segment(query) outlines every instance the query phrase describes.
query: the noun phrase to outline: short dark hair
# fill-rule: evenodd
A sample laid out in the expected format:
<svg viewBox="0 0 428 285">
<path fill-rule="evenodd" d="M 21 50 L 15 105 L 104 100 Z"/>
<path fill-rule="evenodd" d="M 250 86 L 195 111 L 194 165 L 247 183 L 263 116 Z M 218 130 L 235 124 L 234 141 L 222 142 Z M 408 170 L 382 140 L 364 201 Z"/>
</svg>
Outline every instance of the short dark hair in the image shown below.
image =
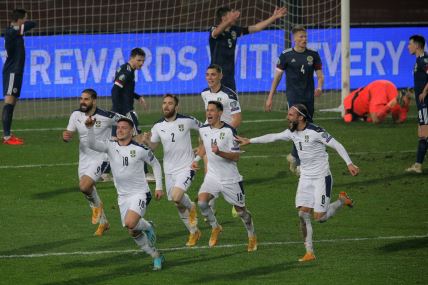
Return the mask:
<svg viewBox="0 0 428 285">
<path fill-rule="evenodd" d="M 221 102 L 217 101 L 210 101 L 209 100 L 208 105 L 212 104 L 215 105 L 218 111 L 223 111 L 223 104 Z"/>
<path fill-rule="evenodd" d="M 84 93 L 88 94 L 90 95 L 92 99 L 97 99 L 97 93 L 94 89 L 88 88 L 89 89 L 85 89 L 81 92 Z"/>
<path fill-rule="evenodd" d="M 207 67 L 207 71 L 209 69 L 215 69 L 217 72 L 222 73 L 222 69 L 221 66 L 220 66 L 216 64 L 211 64 Z"/>
<path fill-rule="evenodd" d="M 14 9 L 12 12 L 11 16 L 13 21 L 17 21 L 17 20 L 25 18 L 25 16 L 27 13 L 27 11 L 23 9 Z"/>
<path fill-rule="evenodd" d="M 177 96 L 176 96 L 172 94 L 168 93 L 164 95 L 163 98 L 164 99 L 168 97 L 173 98 L 174 101 L 176 106 L 177 105 L 179 104 L 179 100 Z"/>
<path fill-rule="evenodd" d="M 409 40 L 413 40 L 413 42 L 417 44 L 421 49 L 424 49 L 425 45 L 425 38 L 421 35 L 412 35 L 409 39 Z"/>
<path fill-rule="evenodd" d="M 134 124 L 132 120 L 128 118 L 124 117 L 120 118 L 117 122 L 117 124 L 120 122 L 127 122 L 131 128 L 134 128 Z"/>
<path fill-rule="evenodd" d="M 292 34 L 294 35 L 299 32 L 306 32 L 306 30 L 304 26 L 300 25 L 297 25 L 293 27 L 291 31 Z"/>
<path fill-rule="evenodd" d="M 131 58 L 132 58 L 139 55 L 140 56 L 141 56 L 145 57 L 146 55 L 143 49 L 139 48 L 135 48 L 131 50 L 131 55 L 130 53 Z"/>
<path fill-rule="evenodd" d="M 304 121 L 308 121 L 306 120 L 311 118 L 310 117 L 308 110 L 306 106 L 302 104 L 296 104 L 290 107 L 296 109 L 299 114 L 299 115 L 303 116 L 304 120 Z"/>
<path fill-rule="evenodd" d="M 227 6 L 223 6 L 223 7 L 218 8 L 216 12 L 216 18 L 218 22 L 221 22 L 223 16 L 224 16 L 229 12 L 233 10 L 231 8 Z"/>
</svg>

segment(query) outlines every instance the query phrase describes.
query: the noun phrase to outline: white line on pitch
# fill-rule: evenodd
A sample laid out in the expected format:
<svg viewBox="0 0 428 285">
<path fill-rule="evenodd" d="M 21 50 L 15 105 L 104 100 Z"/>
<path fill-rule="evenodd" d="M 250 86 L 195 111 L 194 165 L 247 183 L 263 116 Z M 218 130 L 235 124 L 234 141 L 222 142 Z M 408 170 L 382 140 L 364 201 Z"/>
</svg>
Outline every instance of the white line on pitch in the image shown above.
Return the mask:
<svg viewBox="0 0 428 285">
<path fill-rule="evenodd" d="M 72 162 L 71 163 L 67 163 L 45 164 L 39 164 L 17 165 L 2 165 L 1 164 L 0 169 L 7 169 L 28 168 L 36 168 L 47 167 L 68 166 L 73 166 L 79 164 L 76 162 Z M 350 155 L 358 155 L 379 154 L 383 154 L 404 153 L 412 153 L 415 151 L 413 150 L 403 150 L 399 151 L 394 151 L 372 152 L 349 152 Z M 245 155 L 245 154 L 240 157 L 242 159 L 267 158 L 278 157 L 285 157 L 288 156 L 284 154 L 280 155 Z"/>
<path fill-rule="evenodd" d="M 86 255 L 118 254 L 129 253 L 141 253 L 141 250 L 109 250 L 107 251 L 86 251 L 64 252 L 41 253 L 14 255 L 0 255 L 0 259 L 27 258 L 47 257 L 52 256 Z M 376 240 L 385 240 L 408 239 L 414 239 L 427 238 L 428 235 L 411 235 L 409 236 L 390 236 L 368 237 L 352 238 L 334 239 L 330 239 L 314 241 L 316 243 L 326 243 L 349 242 L 367 241 Z M 181 251 L 186 250 L 209 249 L 209 246 L 196 246 L 191 248 L 187 247 L 177 247 L 158 249 L 163 252 Z M 269 246 L 282 245 L 299 244 L 303 241 L 284 241 L 282 242 L 262 242 L 257 245 L 262 246 Z M 241 243 L 239 244 L 232 244 L 218 245 L 214 248 L 232 248 L 246 246 L 246 243 Z"/>
</svg>

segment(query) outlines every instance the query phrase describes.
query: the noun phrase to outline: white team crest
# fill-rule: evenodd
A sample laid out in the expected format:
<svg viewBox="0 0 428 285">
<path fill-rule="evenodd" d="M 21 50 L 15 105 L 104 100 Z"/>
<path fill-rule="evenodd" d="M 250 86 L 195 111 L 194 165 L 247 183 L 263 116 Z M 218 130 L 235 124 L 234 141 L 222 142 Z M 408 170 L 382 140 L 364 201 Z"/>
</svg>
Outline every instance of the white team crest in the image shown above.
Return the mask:
<svg viewBox="0 0 428 285">
<path fill-rule="evenodd" d="M 17 91 L 17 88 L 13 88 L 12 93 L 17 93 L 18 89 Z"/>
<path fill-rule="evenodd" d="M 181 131 L 184 131 L 184 124 L 180 124 L 178 125 L 179 131 L 183 132 Z"/>
<path fill-rule="evenodd" d="M 236 40 L 237 36 L 236 32 L 234 31 L 232 31 L 231 34 L 233 40 Z"/>
<path fill-rule="evenodd" d="M 131 157 L 135 157 L 136 155 L 136 150 L 130 150 L 130 155 Z"/>
<path fill-rule="evenodd" d="M 307 59 L 309 67 L 310 66 L 313 64 L 313 57 L 312 56 L 308 56 Z"/>
</svg>

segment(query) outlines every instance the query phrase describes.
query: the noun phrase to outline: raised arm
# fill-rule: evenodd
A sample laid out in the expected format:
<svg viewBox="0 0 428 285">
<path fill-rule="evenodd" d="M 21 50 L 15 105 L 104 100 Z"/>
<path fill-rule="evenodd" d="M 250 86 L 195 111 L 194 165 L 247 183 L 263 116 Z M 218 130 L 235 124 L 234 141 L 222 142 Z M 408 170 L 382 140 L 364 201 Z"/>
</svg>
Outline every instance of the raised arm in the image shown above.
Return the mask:
<svg viewBox="0 0 428 285">
<path fill-rule="evenodd" d="M 108 144 L 102 141 L 97 141 L 95 135 L 93 126 L 94 126 L 96 119 L 91 117 L 87 117 L 89 118 L 85 121 L 85 124 L 88 129 L 88 135 L 87 140 L 88 146 L 89 148 L 99 152 L 107 152 L 108 150 Z M 84 143 L 84 141 L 81 142 Z"/>
<path fill-rule="evenodd" d="M 284 17 L 287 13 L 287 8 L 285 7 L 276 7 L 274 12 L 271 17 L 254 25 L 250 26 L 249 27 L 249 33 L 254 33 L 263 30 L 278 19 Z"/>
<path fill-rule="evenodd" d="M 240 16 L 240 12 L 236 10 L 234 10 L 227 14 L 226 19 L 226 20 L 221 22 L 218 26 L 213 29 L 211 33 L 211 37 L 215 39 L 216 38 L 228 27 L 232 25 L 239 17 Z"/>
</svg>

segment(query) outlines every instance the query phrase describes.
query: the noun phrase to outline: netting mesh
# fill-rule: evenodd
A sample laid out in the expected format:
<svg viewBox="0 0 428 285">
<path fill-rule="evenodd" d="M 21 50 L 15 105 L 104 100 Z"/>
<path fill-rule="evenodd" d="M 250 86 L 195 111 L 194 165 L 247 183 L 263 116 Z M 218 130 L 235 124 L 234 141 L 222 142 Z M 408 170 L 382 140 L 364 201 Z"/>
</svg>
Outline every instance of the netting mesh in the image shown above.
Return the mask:
<svg viewBox="0 0 428 285">
<path fill-rule="evenodd" d="M 288 15 L 272 24 L 266 31 L 239 38 L 236 50 L 236 75 L 238 92 L 243 109 L 261 110 L 272 80 L 277 58 L 283 49 L 291 46 L 289 31 L 294 24 L 302 24 L 308 28 L 309 46 L 319 51 L 323 61 L 323 70 L 326 76 L 324 96 L 316 101 L 317 108 L 335 107 L 340 105 L 340 62 L 340 0 L 269 1 L 261 0 L 237 1 L 190 0 L 122 1 L 67 0 L 47 1 L 0 1 L 0 17 L 2 30 L 11 22 L 9 12 L 16 8 L 23 8 L 29 11 L 29 18 L 37 22 L 39 26 L 25 37 L 26 49 L 26 64 L 21 99 L 15 111 L 15 118 L 30 118 L 68 116 L 77 105 L 77 98 L 83 88 L 95 88 L 101 96 L 98 103 L 103 108 L 110 109 L 110 91 L 115 70 L 121 64 L 128 60 L 129 51 L 135 47 L 142 47 L 146 52 L 147 56 L 144 68 L 137 72 L 136 92 L 145 95 L 149 103 L 149 110 L 144 111 L 136 104 L 137 112 L 158 112 L 160 105 L 160 95 L 167 93 L 180 94 L 182 112 L 194 112 L 203 109 L 202 101 L 198 95 L 206 85 L 204 74 L 210 60 L 208 44 L 209 28 L 216 23 L 215 13 L 218 8 L 225 5 L 240 10 L 241 14 L 238 25 L 249 26 L 270 17 L 276 6 L 288 6 Z M 285 105 L 285 84 L 281 83 L 274 102 L 274 109 L 283 109 Z M 3 63 L 6 57 L 4 49 L 0 48 Z"/>
</svg>

